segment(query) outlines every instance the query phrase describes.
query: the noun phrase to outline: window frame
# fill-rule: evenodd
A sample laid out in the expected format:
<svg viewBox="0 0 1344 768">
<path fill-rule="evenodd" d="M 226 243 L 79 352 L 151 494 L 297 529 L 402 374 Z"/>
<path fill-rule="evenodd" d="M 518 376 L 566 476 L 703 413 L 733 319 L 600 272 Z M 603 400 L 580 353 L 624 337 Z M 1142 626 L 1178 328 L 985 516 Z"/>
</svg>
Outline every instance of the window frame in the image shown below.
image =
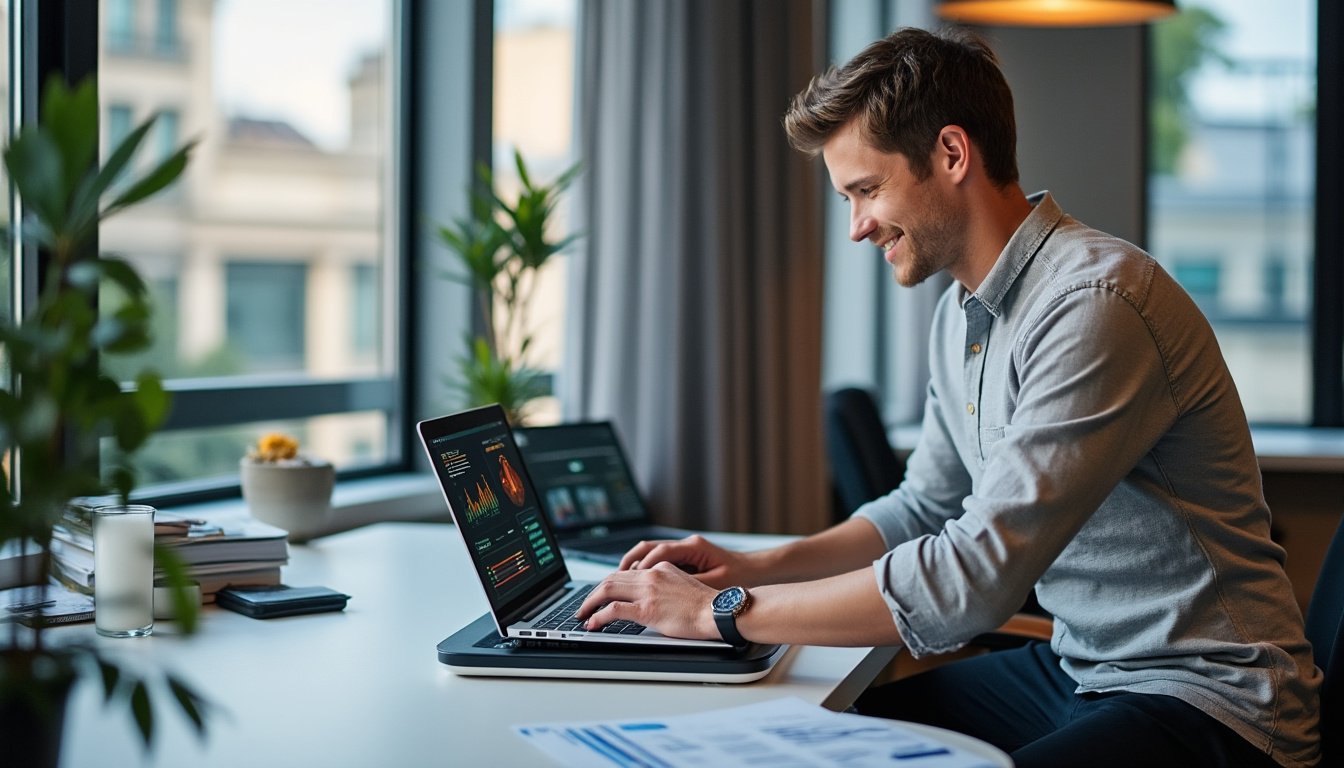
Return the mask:
<svg viewBox="0 0 1344 768">
<path fill-rule="evenodd" d="M 1317 60 L 1316 83 L 1317 116 L 1314 152 L 1315 156 L 1316 188 L 1313 196 L 1312 301 L 1307 320 L 1310 387 L 1309 417 L 1307 423 L 1264 421 L 1252 421 L 1252 428 L 1295 429 L 1333 428 L 1344 426 L 1344 306 L 1344 269 L 1341 265 L 1341 248 L 1344 244 L 1344 228 L 1329 219 L 1327 212 L 1344 202 L 1344 194 L 1340 194 L 1340 183 L 1344 178 L 1344 163 L 1320 150 L 1323 131 L 1340 129 L 1339 112 L 1341 97 L 1333 91 L 1344 82 L 1344 60 L 1340 56 L 1341 47 L 1335 36 L 1344 31 L 1343 16 L 1333 2 L 1317 0 Z M 1150 24 L 1144 31 L 1143 78 L 1147 83 L 1152 77 L 1153 28 Z M 1145 157 L 1149 156 L 1152 137 L 1147 111 L 1150 104 L 1145 96 L 1142 135 Z M 1145 183 L 1142 204 L 1145 238 L 1151 231 L 1151 203 Z M 1277 314 L 1254 320 L 1259 325 L 1293 322 Z M 1231 317 L 1215 318 L 1225 324 L 1245 323 L 1245 318 Z M 1281 306 L 1282 292 L 1270 300 Z M 1325 113 L 1333 110 L 1333 128 Z"/>
<path fill-rule="evenodd" d="M 1344 224 L 1336 214 L 1344 204 L 1344 159 L 1335 151 L 1320 152 L 1322 137 L 1338 137 L 1344 129 L 1344 97 L 1339 91 L 1344 85 L 1344 46 L 1339 39 L 1344 33 L 1344 10 L 1333 0 L 1317 0 L 1317 137 L 1314 241 L 1312 327 L 1312 427 L 1344 427 Z"/>
<path fill-rule="evenodd" d="M 847 213 L 827 195 L 827 317 L 843 315 L 844 324 L 828 320 L 825 330 L 824 387 L 852 384 L 871 387 L 881 394 L 887 423 L 900 427 L 917 426 L 923 412 L 924 388 L 910 370 L 923 368 L 924 345 L 910 338 L 923 319 L 925 286 L 895 292 L 880 264 L 872 273 L 853 263 L 853 246 L 846 240 Z M 1344 427 L 1344 223 L 1335 212 L 1344 208 L 1344 155 L 1319 151 L 1323 137 L 1344 135 L 1344 9 L 1338 3 L 1317 1 L 1316 150 L 1311 301 L 1308 322 L 1308 348 L 1311 352 L 1309 417 L 1307 423 L 1288 425 L 1255 421 L 1253 428 L 1308 432 Z M 935 21 L 926 7 L 915 8 L 901 0 L 855 0 L 842 6 L 833 4 L 829 18 L 833 61 L 847 58 L 846 47 L 899 24 L 932 27 Z M 1146 84 L 1151 75 L 1151 31 L 1149 27 L 1139 35 L 1143 48 L 1133 77 Z M 1140 183 L 1137 201 L 1138 229 L 1145 239 L 1149 230 L 1147 183 Z M 1146 157 L 1150 140 L 1146 97 L 1136 115 L 1142 156 Z M 842 310 L 831 305 L 836 295 L 846 297 Z M 918 432 L 900 429 L 903 441 Z"/>
<path fill-rule="evenodd" d="M 443 11 L 422 0 L 392 0 L 389 103 L 392 113 L 384 208 L 381 319 L 387 375 L 320 378 L 305 376 L 250 376 L 245 379 L 177 379 L 164 382 L 173 397 L 173 407 L 161 431 L 218 427 L 257 421 L 291 419 L 374 410 L 388 412 L 387 461 L 341 470 L 337 477 L 344 479 L 409 472 L 422 463 L 413 444 L 413 410 L 425 412 L 425 402 L 437 402 L 442 385 L 427 377 L 421 367 L 423 338 L 412 319 L 417 317 L 425 293 L 415 285 L 426 280 L 419 260 L 426 247 L 415 223 L 425 218 L 420 203 L 446 198 L 449 210 L 461 210 L 451 195 L 423 195 L 421 173 L 411 161 L 420 147 L 443 154 L 441 134 L 431 143 L 414 102 L 423 85 L 418 71 L 434 73 L 429 77 L 470 83 L 470 72 L 490 68 L 491 48 L 460 50 L 475 64 L 446 73 L 425 68 L 417 44 L 473 18 L 475 28 L 483 25 L 488 40 L 493 14 L 492 0 L 479 0 Z M 99 72 L 99 0 L 17 0 L 11 8 L 13 59 L 18 65 L 12 73 L 16 124 L 36 119 L 41 85 L 51 73 L 60 72 L 72 83 Z M 136 493 L 136 500 L 162 506 L 192 503 L 240 496 L 237 477 L 159 485 Z M 16 252 L 15 316 L 37 295 L 45 259 L 30 246 Z M 448 168 L 451 179 L 470 179 L 473 158 L 438 157 L 434 164 Z M 437 320 L 456 338 L 469 322 L 466 310 Z M 473 115 L 473 134 L 484 124 L 484 141 L 489 139 L 488 83 L 484 116 Z M 428 17 L 433 29 L 419 29 L 421 17 Z M 451 306 L 466 307 L 470 302 L 452 301 Z"/>
</svg>

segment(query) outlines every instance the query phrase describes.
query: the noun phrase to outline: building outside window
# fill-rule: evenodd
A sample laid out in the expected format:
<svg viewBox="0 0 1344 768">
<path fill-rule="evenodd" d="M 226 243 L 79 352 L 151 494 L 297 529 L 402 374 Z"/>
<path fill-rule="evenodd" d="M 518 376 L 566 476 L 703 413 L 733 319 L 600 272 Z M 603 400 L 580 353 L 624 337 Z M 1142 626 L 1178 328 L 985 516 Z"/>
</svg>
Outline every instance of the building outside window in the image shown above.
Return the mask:
<svg viewBox="0 0 1344 768">
<path fill-rule="evenodd" d="M 1194 296 L 1213 323 L 1250 420 L 1263 423 L 1307 424 L 1311 421 L 1313 226 L 1315 185 L 1316 5 L 1310 0 L 1264 3 L 1251 0 L 1196 0 L 1181 4 L 1181 13 L 1153 26 L 1151 49 L 1149 215 L 1149 249 Z M 1200 253 L 1194 261 L 1182 254 Z"/>
<path fill-rule="evenodd" d="M 178 0 L 157 0 L 156 9 L 154 43 L 156 51 L 164 55 L 174 55 L 179 53 L 180 47 L 178 28 Z"/>
<path fill-rule="evenodd" d="M 306 363 L 306 314 L 308 291 L 308 266 L 304 263 L 264 262 L 231 262 L 226 265 L 226 330 L 229 348 L 236 360 L 237 370 L 248 373 L 292 373 L 304 371 Z"/>
<path fill-rule="evenodd" d="M 515 149 L 521 152 L 535 181 L 549 183 L 575 162 L 573 148 L 576 0 L 556 0 L 544 4 L 522 0 L 496 0 L 493 114 L 493 167 L 498 187 L 508 196 L 515 193 L 519 185 L 513 155 Z M 559 370 L 563 350 L 566 268 L 569 260 L 567 252 L 552 257 L 538 275 L 528 316 L 533 336 L 531 364 L 554 374 Z M 550 396 L 533 411 L 531 424 L 553 422 L 560 418 L 558 399 Z M 568 203 L 561 205 L 550 237 L 556 241 L 568 234 Z M 570 200 L 572 187 L 563 200 Z"/>
<path fill-rule="evenodd" d="M 299 435 L 306 452 L 332 460 L 343 471 L 401 462 L 397 329 L 375 321 L 386 313 L 400 279 L 395 202 L 396 68 L 388 66 L 400 4 L 394 0 L 187 0 L 101 0 L 102 38 L 97 67 L 109 142 L 155 113 L 160 118 L 145 142 L 145 162 L 187 141 L 197 142 L 186 172 L 172 190 L 110 220 L 100 232 L 100 248 L 127 256 L 155 290 L 164 329 L 149 354 L 176 395 L 173 422 L 146 447 L 148 495 L 194 484 L 235 485 L 238 460 L 261 434 L 278 429 Z M 304 392 L 362 392 L 334 405 Z M 141 52 L 127 40 L 153 41 Z M 282 402 L 297 403 L 299 412 L 287 412 Z"/>
<path fill-rule="evenodd" d="M 122 53 L 132 53 L 135 47 L 136 7 L 136 0 L 107 0 L 99 12 L 104 21 L 104 35 L 108 49 Z"/>
</svg>

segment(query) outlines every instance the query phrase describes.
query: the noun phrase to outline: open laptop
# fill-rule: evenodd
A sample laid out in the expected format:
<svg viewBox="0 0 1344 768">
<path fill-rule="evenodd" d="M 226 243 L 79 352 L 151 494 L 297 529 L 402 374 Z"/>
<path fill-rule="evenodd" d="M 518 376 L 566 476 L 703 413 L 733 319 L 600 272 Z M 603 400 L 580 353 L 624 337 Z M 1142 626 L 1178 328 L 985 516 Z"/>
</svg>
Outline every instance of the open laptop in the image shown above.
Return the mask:
<svg viewBox="0 0 1344 768">
<path fill-rule="evenodd" d="M 630 622 L 617 622 L 591 632 L 579 628 L 574 613 L 596 582 L 572 582 L 552 527 L 538 504 L 537 492 L 525 467 L 502 409 L 494 405 L 420 422 L 416 428 L 487 597 L 498 632 L 502 637 L 662 647 L 729 648 L 728 642 L 670 638 L 647 628 Z"/>
<path fill-rule="evenodd" d="M 540 496 L 540 502 L 566 555 L 616 565 L 628 550 L 642 540 L 677 539 L 690 535 L 693 531 L 656 525 L 636 485 L 617 435 L 610 421 L 595 421 L 515 429 L 514 434 L 523 460 Z"/>
</svg>

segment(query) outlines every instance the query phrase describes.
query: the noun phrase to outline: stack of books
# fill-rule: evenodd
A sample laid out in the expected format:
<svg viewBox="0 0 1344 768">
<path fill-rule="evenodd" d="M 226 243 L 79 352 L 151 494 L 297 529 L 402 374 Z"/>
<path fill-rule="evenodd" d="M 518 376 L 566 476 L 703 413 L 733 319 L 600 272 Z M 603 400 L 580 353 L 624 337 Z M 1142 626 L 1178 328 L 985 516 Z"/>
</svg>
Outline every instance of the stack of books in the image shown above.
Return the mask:
<svg viewBox="0 0 1344 768">
<path fill-rule="evenodd" d="M 288 562 L 287 533 L 283 530 L 248 517 L 204 521 L 158 511 L 155 515 L 155 540 L 157 546 L 170 548 L 186 564 L 188 577 L 199 584 L 204 602 L 213 603 L 216 592 L 226 586 L 281 584 L 281 567 Z M 96 575 L 94 571 L 94 546 L 87 508 L 72 504 L 59 525 L 54 528 L 51 546 L 54 574 L 62 583 L 79 592 L 92 595 Z M 156 577 L 163 574 L 156 568 Z"/>
<path fill-rule="evenodd" d="M 38 584 L 45 580 L 40 570 L 41 562 L 41 554 L 36 544 L 30 541 L 12 539 L 0 543 L 0 589 L 6 589 L 25 585 Z"/>
</svg>

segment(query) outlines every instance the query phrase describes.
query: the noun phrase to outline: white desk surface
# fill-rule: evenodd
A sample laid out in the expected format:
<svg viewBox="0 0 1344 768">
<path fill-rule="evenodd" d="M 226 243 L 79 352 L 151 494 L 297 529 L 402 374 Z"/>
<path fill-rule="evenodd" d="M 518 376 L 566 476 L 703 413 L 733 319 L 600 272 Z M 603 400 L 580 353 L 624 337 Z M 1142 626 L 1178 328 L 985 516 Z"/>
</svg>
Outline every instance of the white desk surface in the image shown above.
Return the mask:
<svg viewBox="0 0 1344 768">
<path fill-rule="evenodd" d="M 205 609 L 196 636 L 178 637 L 171 623 L 159 623 L 152 637 L 126 640 L 96 637 L 91 623 L 58 629 L 52 639 L 95 639 L 101 648 L 132 662 L 178 673 L 219 706 L 209 719 L 206 740 L 202 744 L 167 696 L 156 710 L 156 749 L 144 756 L 126 705 L 104 709 L 96 686 L 82 684 L 73 697 L 66 724 L 62 766 L 364 766 L 504 766 L 545 764 L 540 755 L 510 731 L 511 724 L 677 714 L 794 696 L 837 710 L 848 706 L 893 656 L 896 649 L 794 647 L 762 681 L 742 685 L 460 677 L 437 661 L 436 644 L 486 611 L 486 603 L 455 530 L 443 524 L 384 523 L 292 547 L 284 582 L 295 586 L 324 585 L 353 595 L 345 612 L 258 621 L 211 606 Z M 605 568 L 571 560 L 571 573 L 578 578 L 599 578 Z"/>
</svg>

